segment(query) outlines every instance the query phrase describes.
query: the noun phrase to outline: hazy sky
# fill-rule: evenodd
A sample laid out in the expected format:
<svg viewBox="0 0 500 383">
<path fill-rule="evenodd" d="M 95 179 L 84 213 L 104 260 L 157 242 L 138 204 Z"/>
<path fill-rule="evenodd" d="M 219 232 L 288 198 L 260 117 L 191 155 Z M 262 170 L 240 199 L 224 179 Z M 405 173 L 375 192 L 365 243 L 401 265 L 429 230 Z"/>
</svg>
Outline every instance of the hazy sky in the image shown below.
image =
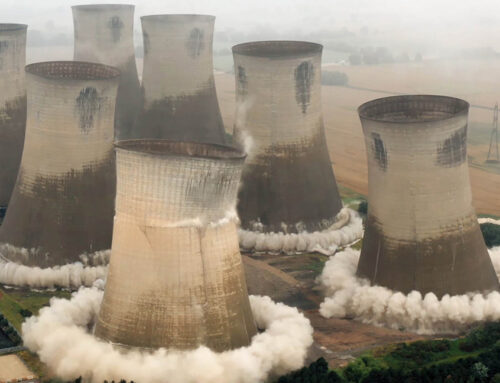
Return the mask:
<svg viewBox="0 0 500 383">
<path fill-rule="evenodd" d="M 336 30 L 344 28 L 357 32 L 364 26 L 368 29 L 368 36 L 377 32 L 382 44 L 386 40 L 388 46 L 392 43 L 427 44 L 437 50 L 453 47 L 471 47 L 490 46 L 500 51 L 500 0 L 341 0 L 145 0 L 129 1 L 122 2 L 136 4 L 136 18 L 142 15 L 158 13 L 209 13 L 217 16 L 216 30 L 221 31 L 229 30 L 246 32 L 257 31 L 265 31 L 269 38 L 289 33 L 305 35 L 323 30 Z M 58 0 L 0 0 L 0 22 L 17 22 L 28 23 L 32 29 L 68 33 L 72 33 L 72 19 L 70 6 L 76 4 L 86 4 L 90 1 Z M 137 21 L 136 30 L 141 30 Z"/>
</svg>

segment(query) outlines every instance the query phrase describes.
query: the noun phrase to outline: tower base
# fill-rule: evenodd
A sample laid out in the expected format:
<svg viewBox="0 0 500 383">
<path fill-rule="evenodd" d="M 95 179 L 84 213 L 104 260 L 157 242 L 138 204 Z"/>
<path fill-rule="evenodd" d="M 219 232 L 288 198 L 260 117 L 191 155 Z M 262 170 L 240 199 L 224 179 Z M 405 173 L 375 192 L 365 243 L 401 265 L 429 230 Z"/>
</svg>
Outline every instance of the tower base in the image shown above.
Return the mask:
<svg viewBox="0 0 500 383">
<path fill-rule="evenodd" d="M 499 289 L 499 283 L 488 253 L 478 224 L 476 223 L 435 239 L 426 239 L 418 241 L 403 241 L 387 237 L 379 227 L 375 218 L 369 216 L 366 226 L 361 254 L 357 271 L 358 276 L 369 279 L 372 284 L 380 285 L 406 294 L 414 290 L 418 291 L 424 295 L 432 291 L 440 299 L 444 294 L 457 295 L 473 292 L 485 292 Z"/>
</svg>

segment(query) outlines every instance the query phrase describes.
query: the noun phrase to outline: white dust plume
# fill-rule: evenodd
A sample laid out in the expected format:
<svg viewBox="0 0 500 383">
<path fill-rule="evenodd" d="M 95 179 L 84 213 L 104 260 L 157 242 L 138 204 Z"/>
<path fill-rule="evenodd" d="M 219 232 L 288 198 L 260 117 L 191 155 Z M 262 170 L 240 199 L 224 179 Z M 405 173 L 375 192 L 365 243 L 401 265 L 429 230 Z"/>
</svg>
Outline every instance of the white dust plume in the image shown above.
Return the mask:
<svg viewBox="0 0 500 383">
<path fill-rule="evenodd" d="M 446 295 L 439 299 L 432 293 L 428 293 L 424 296 L 417 291 L 413 291 L 406 295 L 400 292 L 396 292 L 384 287 L 370 285 L 368 280 L 357 277 L 356 273 L 360 252 L 349 248 L 331 257 L 327 262 L 318 280 L 325 289 L 326 298 L 320 307 L 321 315 L 328 318 L 333 317 L 341 318 L 346 317 L 351 317 L 364 323 L 415 332 L 422 334 L 454 334 L 462 331 L 475 322 L 500 320 L 500 293 L 496 291 L 484 295 L 477 293 L 452 296 Z M 500 247 L 489 250 L 493 265 L 498 275 L 500 271 Z"/>
<path fill-rule="evenodd" d="M 285 233 L 268 233 L 239 229 L 239 241 L 241 249 L 245 251 L 259 253 L 278 253 L 293 254 L 307 252 L 319 252 L 326 255 L 331 255 L 335 253 L 339 247 L 346 246 L 361 238 L 363 234 L 362 220 L 356 212 L 347 208 L 343 208 L 337 217 L 337 221 L 329 229 L 310 233 L 305 231 L 298 233 L 287 234 Z"/>
<path fill-rule="evenodd" d="M 29 258 L 31 250 L 19 248 L 9 245 L 3 244 L 0 248 L 0 284 L 12 286 L 49 289 L 57 287 L 72 289 L 76 289 L 82 286 L 92 287 L 96 280 L 105 279 L 107 272 L 107 265 L 109 262 L 110 250 L 96 252 L 89 254 L 83 254 L 80 256 L 81 262 L 77 262 L 70 264 L 44 268 L 23 265 L 9 260 L 7 255 L 15 253 L 18 256 Z"/>
<path fill-rule="evenodd" d="M 494 224 L 496 225 L 500 225 L 500 220 L 498 220 L 491 218 L 478 218 L 478 220 L 479 224 L 488 223 Z"/>
<path fill-rule="evenodd" d="M 240 127 L 234 129 L 233 136 L 233 143 L 246 153 L 248 157 L 247 160 L 253 155 L 254 141 L 250 134 L 245 130 L 241 128 L 245 126 L 246 122 L 246 118 L 248 110 L 253 106 L 254 102 L 254 98 L 251 96 L 242 101 L 237 102 L 235 115 L 236 115 L 235 127 Z"/>
<path fill-rule="evenodd" d="M 53 298 L 49 307 L 40 310 L 39 316 L 30 318 L 22 325 L 24 345 L 38 354 L 41 360 L 59 377 L 66 380 L 72 380 L 82 376 L 85 381 L 101 383 L 105 380 L 122 380 L 153 383 L 202 383 L 256 383 L 266 381 L 268 377 L 284 374 L 303 366 L 308 349 L 313 341 L 312 335 L 313 330 L 308 319 L 296 309 L 279 303 L 274 303 L 269 297 L 251 296 L 250 300 L 253 314 L 259 328 L 266 330 L 254 336 L 250 346 L 220 353 L 216 353 L 205 347 L 200 347 L 191 351 L 182 351 L 161 349 L 151 352 L 133 350 L 125 351 L 114 348 L 111 344 L 95 338 L 88 330 L 95 322 L 103 295 L 97 288 L 82 288 L 69 300 Z"/>
</svg>

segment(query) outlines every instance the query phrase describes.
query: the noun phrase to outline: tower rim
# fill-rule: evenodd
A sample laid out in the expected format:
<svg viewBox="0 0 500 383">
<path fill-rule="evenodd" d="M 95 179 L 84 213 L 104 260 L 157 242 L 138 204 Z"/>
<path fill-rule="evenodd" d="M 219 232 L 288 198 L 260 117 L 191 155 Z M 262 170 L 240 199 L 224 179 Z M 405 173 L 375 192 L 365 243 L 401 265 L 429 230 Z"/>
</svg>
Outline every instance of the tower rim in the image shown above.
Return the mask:
<svg viewBox="0 0 500 383">
<path fill-rule="evenodd" d="M 23 30 L 27 30 L 28 26 L 27 24 L 13 23 L 0 23 L 0 32 L 5 32 Z"/>
<path fill-rule="evenodd" d="M 423 125 L 435 122 L 443 121 L 467 114 L 469 109 L 470 104 L 466 101 L 458 98 L 442 95 L 422 94 L 410 94 L 406 95 L 400 95 L 377 98 L 364 103 L 358 107 L 358 113 L 361 120 L 380 122 L 386 124 L 408 124 Z M 424 113 L 439 112 L 439 114 L 424 116 Z M 395 112 L 401 112 L 402 107 L 404 112 L 403 115 L 395 115 Z"/>
<path fill-rule="evenodd" d="M 132 139 L 128 140 L 122 140 L 115 143 L 115 150 L 123 150 L 146 154 L 161 156 L 161 157 L 174 156 L 193 157 L 202 158 L 236 160 L 245 159 L 247 155 L 242 151 L 227 145 L 203 143 L 183 141 L 177 141 L 165 139 Z"/>
<path fill-rule="evenodd" d="M 302 57 L 321 53 L 323 49 L 323 45 L 316 43 L 307 41 L 285 40 L 268 40 L 266 41 L 256 41 L 239 44 L 232 47 L 233 54 L 256 57 L 271 58 L 280 58 L 287 59 L 293 57 Z"/>
<path fill-rule="evenodd" d="M 114 10 L 127 9 L 135 9 L 135 5 L 131 4 L 130 4 L 109 3 L 111 4 L 93 4 L 75 5 L 71 7 L 73 10 L 92 11 Z"/>
<path fill-rule="evenodd" d="M 102 64 L 83 61 L 47 61 L 45 62 L 39 62 L 27 65 L 25 68 L 26 73 L 47 79 L 60 80 L 73 80 L 77 81 L 92 80 L 107 80 L 119 77 L 121 73 L 120 70 L 114 67 Z"/>
<path fill-rule="evenodd" d="M 215 21 L 216 17 L 217 16 L 205 14 L 155 14 L 151 15 L 145 15 L 140 17 L 141 21 L 173 21 L 184 22 L 192 20 L 201 21 Z"/>
</svg>

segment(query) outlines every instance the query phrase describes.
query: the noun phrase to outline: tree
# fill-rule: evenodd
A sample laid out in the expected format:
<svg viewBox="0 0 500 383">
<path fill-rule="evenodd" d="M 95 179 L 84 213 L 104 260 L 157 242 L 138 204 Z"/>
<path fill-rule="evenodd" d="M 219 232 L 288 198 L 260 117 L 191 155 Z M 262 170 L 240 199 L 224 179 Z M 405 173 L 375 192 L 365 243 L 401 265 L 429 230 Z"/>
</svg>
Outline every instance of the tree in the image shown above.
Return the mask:
<svg viewBox="0 0 500 383">
<path fill-rule="evenodd" d="M 322 79 L 321 83 L 324 85 L 335 86 L 346 86 L 348 83 L 348 77 L 345 73 L 338 71 L 326 71 L 322 73 Z"/>
<path fill-rule="evenodd" d="M 484 364 L 480 362 L 476 362 L 472 367 L 472 375 L 476 380 L 480 382 L 484 382 L 487 379 L 488 375 L 488 369 Z"/>
<path fill-rule="evenodd" d="M 500 245 L 500 225 L 496 225 L 491 223 L 484 223 L 480 225 L 480 226 L 485 242 L 486 246 L 490 248 L 494 246 L 496 246 Z"/>
<path fill-rule="evenodd" d="M 368 210 L 368 202 L 365 200 L 364 200 L 360 202 L 358 206 L 358 212 L 366 215 Z"/>
<path fill-rule="evenodd" d="M 348 59 L 350 64 L 353 65 L 361 65 L 362 63 L 362 56 L 358 53 L 354 53 L 350 55 Z"/>
</svg>

